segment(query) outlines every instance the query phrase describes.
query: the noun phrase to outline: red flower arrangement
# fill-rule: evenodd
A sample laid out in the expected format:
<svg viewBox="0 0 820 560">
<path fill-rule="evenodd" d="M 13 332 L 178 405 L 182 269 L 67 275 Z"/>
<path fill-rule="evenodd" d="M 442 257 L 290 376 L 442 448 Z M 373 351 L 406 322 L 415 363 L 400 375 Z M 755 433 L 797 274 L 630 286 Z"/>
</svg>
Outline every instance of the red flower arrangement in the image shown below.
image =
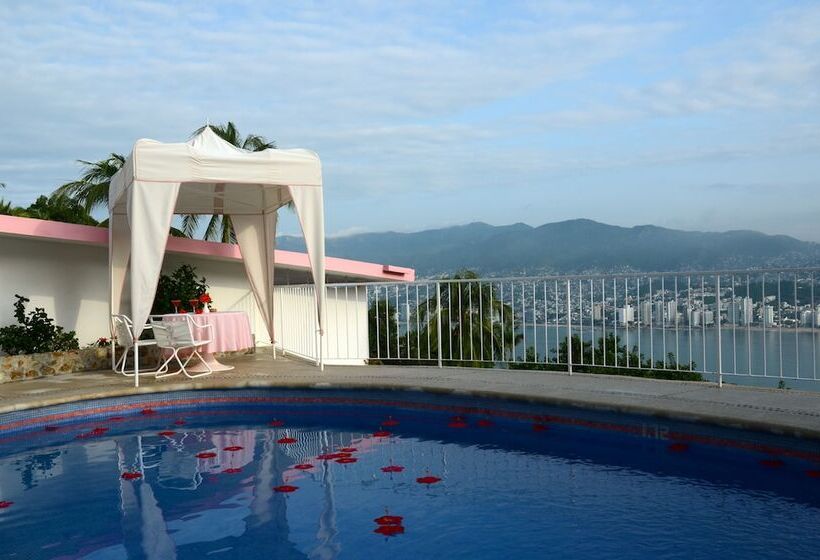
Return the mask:
<svg viewBox="0 0 820 560">
<path fill-rule="evenodd" d="M 201 294 L 198 299 L 201 304 L 208 304 L 212 303 L 212 299 L 208 293 L 207 292 L 202 294 Z"/>
<path fill-rule="evenodd" d="M 437 483 L 441 481 L 441 478 L 433 476 L 428 475 L 428 476 L 421 477 L 416 479 L 417 483 L 429 485 Z"/>
<path fill-rule="evenodd" d="M 373 521 L 379 525 L 401 525 L 403 520 L 403 516 L 385 515 L 375 519 Z"/>
</svg>

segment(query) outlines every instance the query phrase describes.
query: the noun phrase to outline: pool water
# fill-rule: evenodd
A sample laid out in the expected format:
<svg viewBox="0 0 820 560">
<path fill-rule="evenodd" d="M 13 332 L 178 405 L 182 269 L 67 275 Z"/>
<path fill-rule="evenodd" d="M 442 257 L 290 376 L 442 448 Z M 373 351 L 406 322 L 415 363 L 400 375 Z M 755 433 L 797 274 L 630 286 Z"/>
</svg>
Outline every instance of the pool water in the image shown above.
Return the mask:
<svg viewBox="0 0 820 560">
<path fill-rule="evenodd" d="M 166 559 L 181 558 L 355 558 L 426 559 L 433 558 L 817 558 L 820 544 L 820 454 L 817 443 L 640 417 L 499 401 L 400 393 L 309 391 L 231 391 L 181 393 L 69 405 L 0 417 L 0 558 Z"/>
</svg>

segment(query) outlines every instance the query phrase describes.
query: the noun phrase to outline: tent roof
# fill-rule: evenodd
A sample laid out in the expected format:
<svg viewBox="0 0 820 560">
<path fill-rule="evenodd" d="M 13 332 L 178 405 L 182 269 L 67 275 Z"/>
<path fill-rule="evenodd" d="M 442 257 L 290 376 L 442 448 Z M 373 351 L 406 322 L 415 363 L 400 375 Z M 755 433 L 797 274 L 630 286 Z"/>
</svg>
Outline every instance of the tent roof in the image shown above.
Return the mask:
<svg viewBox="0 0 820 560">
<path fill-rule="evenodd" d="M 250 152 L 232 145 L 221 138 L 208 126 L 185 143 L 166 143 L 145 139 L 137 140 L 123 167 L 112 179 L 109 194 L 110 211 L 124 212 L 127 198 L 125 194 L 135 180 L 148 183 L 181 183 L 181 188 L 174 213 L 229 214 L 257 214 L 271 211 L 289 202 L 291 198 L 285 186 L 322 188 L 321 164 L 317 153 L 303 149 L 268 149 L 257 152 Z"/>
</svg>

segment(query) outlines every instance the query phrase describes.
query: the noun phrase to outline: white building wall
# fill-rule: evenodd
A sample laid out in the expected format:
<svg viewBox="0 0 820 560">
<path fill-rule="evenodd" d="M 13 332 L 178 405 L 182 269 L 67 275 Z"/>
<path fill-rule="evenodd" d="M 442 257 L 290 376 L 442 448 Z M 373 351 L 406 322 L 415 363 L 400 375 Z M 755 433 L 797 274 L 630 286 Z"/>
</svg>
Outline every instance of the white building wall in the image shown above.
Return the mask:
<svg viewBox="0 0 820 560">
<path fill-rule="evenodd" d="M 108 270 L 106 247 L 21 238 L 5 237 L 0 239 L 0 327 L 15 322 L 12 305 L 16 293 L 32 299 L 27 308 L 43 307 L 56 323 L 69 330 L 75 330 L 81 346 L 92 342 L 100 337 L 109 337 Z M 220 310 L 242 310 L 248 312 L 258 344 L 270 344 L 254 300 L 241 262 L 210 259 L 189 255 L 168 253 L 162 271 L 168 273 L 185 263 L 195 266 L 199 275 L 206 277 L 216 307 Z"/>
</svg>

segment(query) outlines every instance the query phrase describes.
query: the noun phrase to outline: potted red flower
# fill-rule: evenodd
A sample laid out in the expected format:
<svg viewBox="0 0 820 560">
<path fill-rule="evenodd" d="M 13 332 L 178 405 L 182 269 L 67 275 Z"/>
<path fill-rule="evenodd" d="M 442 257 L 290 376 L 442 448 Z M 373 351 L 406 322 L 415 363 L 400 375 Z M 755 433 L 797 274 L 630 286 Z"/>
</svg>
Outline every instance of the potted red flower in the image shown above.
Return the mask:
<svg viewBox="0 0 820 560">
<path fill-rule="evenodd" d="M 205 293 L 201 294 L 198 299 L 200 304 L 202 305 L 202 312 L 206 313 L 210 312 L 210 304 L 212 303 L 212 299 L 206 291 Z"/>
</svg>

